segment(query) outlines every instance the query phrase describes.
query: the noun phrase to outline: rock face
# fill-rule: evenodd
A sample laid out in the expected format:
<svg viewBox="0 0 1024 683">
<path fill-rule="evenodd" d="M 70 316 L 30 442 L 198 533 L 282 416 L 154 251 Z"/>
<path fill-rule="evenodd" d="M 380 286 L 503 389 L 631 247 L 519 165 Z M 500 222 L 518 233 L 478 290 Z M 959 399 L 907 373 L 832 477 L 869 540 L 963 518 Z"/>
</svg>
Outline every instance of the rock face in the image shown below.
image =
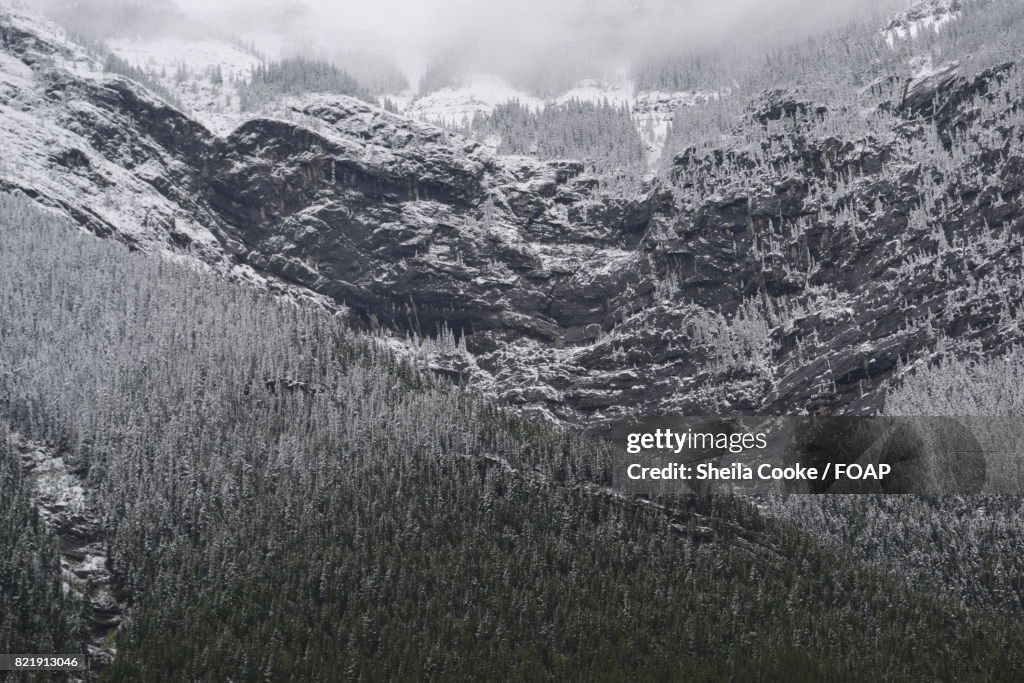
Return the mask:
<svg viewBox="0 0 1024 683">
<path fill-rule="evenodd" d="M 935 30 L 959 16 L 962 10 L 963 0 L 920 0 L 894 16 L 883 30 L 883 34 L 891 42 L 915 36 L 925 30 Z"/>
<path fill-rule="evenodd" d="M 83 602 L 90 636 L 88 643 L 90 666 L 101 667 L 111 662 L 115 656 L 114 635 L 121 622 L 125 607 L 123 596 L 119 595 L 112 572 L 108 568 L 108 557 L 101 516 L 92 509 L 81 477 L 69 468 L 64 458 L 47 445 L 15 437 L 24 470 L 34 485 L 35 501 L 41 518 L 59 542 L 62 583 L 65 594 L 71 594 Z"/>
<path fill-rule="evenodd" d="M 280 119 L 254 119 L 221 138 L 130 81 L 96 72 L 83 52 L 16 15 L 5 18 L 0 38 L 0 144 L 6 150 L 0 185 L 62 210 L 92 232 L 121 239 L 136 248 L 165 251 L 263 286 L 306 293 L 348 308 L 356 326 L 433 340 L 422 347 L 434 367 L 518 409 L 597 432 L 618 421 L 669 413 L 794 412 L 824 404 L 833 412 L 874 413 L 898 373 L 942 354 L 941 337 L 996 355 L 1020 339 L 1023 157 L 1013 113 L 1020 103 L 1000 93 L 1009 65 L 971 76 L 963 68 L 911 86 L 874 128 L 830 108 L 777 90 L 756 99 L 736 136 L 676 156 L 667 178 L 629 189 L 603 184 L 577 163 L 501 157 L 472 141 L 347 98 L 311 98 L 297 103 Z"/>
</svg>

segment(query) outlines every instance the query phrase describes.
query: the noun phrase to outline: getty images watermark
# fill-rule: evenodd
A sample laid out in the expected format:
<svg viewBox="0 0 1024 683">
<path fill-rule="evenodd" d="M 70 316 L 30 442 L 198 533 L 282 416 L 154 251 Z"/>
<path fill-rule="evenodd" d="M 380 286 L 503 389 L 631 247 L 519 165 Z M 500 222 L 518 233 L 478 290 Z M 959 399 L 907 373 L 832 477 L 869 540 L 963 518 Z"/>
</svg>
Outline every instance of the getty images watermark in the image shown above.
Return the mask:
<svg viewBox="0 0 1024 683">
<path fill-rule="evenodd" d="M 827 493 L 974 493 L 982 491 L 999 456 L 1024 445 L 1020 421 L 938 417 L 828 417 L 710 417 L 665 419 L 616 426 L 612 436 L 619 448 L 612 467 L 613 486 L 631 493 L 685 493 L 708 488 L 741 488 L 752 492 Z"/>
</svg>

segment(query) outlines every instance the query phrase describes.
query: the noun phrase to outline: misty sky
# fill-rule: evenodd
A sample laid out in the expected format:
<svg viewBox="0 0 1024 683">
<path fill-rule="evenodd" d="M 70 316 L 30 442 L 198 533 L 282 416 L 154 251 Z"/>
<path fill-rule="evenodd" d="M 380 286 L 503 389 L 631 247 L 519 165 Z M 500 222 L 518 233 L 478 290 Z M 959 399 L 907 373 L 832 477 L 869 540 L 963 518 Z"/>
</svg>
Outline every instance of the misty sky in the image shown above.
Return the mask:
<svg viewBox="0 0 1024 683">
<path fill-rule="evenodd" d="M 298 53 L 332 59 L 345 50 L 366 50 L 392 57 L 414 85 L 429 63 L 440 58 L 461 72 L 480 71 L 503 74 L 530 69 L 548 69 L 557 60 L 568 60 L 604 75 L 622 70 L 639 58 L 666 52 L 681 53 L 728 42 L 734 45 L 775 39 L 791 40 L 869 12 L 882 26 L 885 17 L 912 0 L 138 0 L 149 8 L 177 6 L 186 16 L 187 31 L 223 31 L 251 41 L 271 58 Z M 68 0 L 28 0 L 33 5 L 68 8 Z M 164 31 L 167 20 L 159 19 L 159 31 Z M 109 27 L 108 35 L 117 35 L 117 27 Z"/>
<path fill-rule="evenodd" d="M 255 41 L 269 55 L 300 51 L 331 55 L 342 49 L 361 48 L 393 56 L 413 82 L 435 56 L 457 53 L 471 67 L 487 68 L 572 55 L 574 59 L 601 61 L 601 68 L 623 66 L 637 56 L 659 50 L 697 47 L 729 38 L 752 36 L 760 39 L 777 34 L 792 36 L 873 10 L 881 16 L 896 6 L 905 6 L 910 0 L 163 0 L 177 5 L 194 19 Z"/>
</svg>

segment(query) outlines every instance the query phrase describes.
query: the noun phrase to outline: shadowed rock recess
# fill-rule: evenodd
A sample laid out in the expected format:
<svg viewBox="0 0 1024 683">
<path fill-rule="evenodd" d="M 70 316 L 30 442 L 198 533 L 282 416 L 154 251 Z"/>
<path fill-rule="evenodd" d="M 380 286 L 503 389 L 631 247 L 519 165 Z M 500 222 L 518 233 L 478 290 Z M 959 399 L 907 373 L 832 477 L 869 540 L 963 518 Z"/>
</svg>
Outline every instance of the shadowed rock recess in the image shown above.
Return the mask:
<svg viewBox="0 0 1024 683">
<path fill-rule="evenodd" d="M 1013 65 L 979 71 L 952 64 L 896 90 L 886 127 L 844 134 L 829 125 L 830 109 L 779 90 L 752 96 L 742 124 L 758 136 L 738 136 L 678 154 L 661 177 L 628 191 L 604 184 L 577 162 L 498 156 L 476 142 L 345 97 L 312 97 L 291 105 L 286 118 L 251 120 L 223 139 L 125 78 L 71 68 L 88 57 L 13 20 L 0 33 L 4 72 L 0 144 L 13 151 L 0 185 L 65 211 L 88 230 L 140 247 L 184 253 L 226 274 L 278 289 L 314 293 L 347 307 L 358 327 L 426 338 L 440 335 L 446 343 L 429 345 L 433 367 L 523 411 L 598 433 L 622 419 L 671 413 L 832 411 L 864 414 L 880 410 L 886 389 L 903 369 L 946 353 L 945 339 L 995 355 L 1021 340 L 1015 309 L 1022 298 L 1020 267 L 1024 165 L 1018 129 L 1006 124 L 1021 102 L 1000 87 Z M 968 146 L 958 142 L 982 129 L 1003 132 Z"/>
</svg>

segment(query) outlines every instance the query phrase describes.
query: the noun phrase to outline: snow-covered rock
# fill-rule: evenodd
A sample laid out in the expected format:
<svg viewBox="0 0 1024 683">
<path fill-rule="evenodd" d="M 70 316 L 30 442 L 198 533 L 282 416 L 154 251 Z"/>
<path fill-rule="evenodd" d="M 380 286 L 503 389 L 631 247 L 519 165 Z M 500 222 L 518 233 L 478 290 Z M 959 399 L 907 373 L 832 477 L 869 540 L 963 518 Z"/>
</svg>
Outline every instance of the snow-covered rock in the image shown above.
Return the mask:
<svg viewBox="0 0 1024 683">
<path fill-rule="evenodd" d="M 638 93 L 632 103 L 632 112 L 639 132 L 648 150 L 648 163 L 653 166 L 660 160 L 675 113 L 681 108 L 703 104 L 717 97 L 717 94 L 700 92 L 669 92 L 653 90 L 646 90 Z"/>
<path fill-rule="evenodd" d="M 121 623 L 126 607 L 124 599 L 119 596 L 114 577 L 109 568 L 101 516 L 95 509 L 84 486 L 83 478 L 70 468 L 65 457 L 46 444 L 31 441 L 13 433 L 11 438 L 20 455 L 22 467 L 32 485 L 33 497 L 41 519 L 48 529 L 59 540 L 62 586 L 65 594 L 72 595 L 84 604 L 89 632 L 88 653 L 94 666 L 102 666 L 112 661 L 116 653 L 114 634 Z"/>
<path fill-rule="evenodd" d="M 240 110 L 236 83 L 248 81 L 254 69 L 262 63 L 262 59 L 249 51 L 227 41 L 213 38 L 194 39 L 170 37 L 140 39 L 118 38 L 106 42 L 114 54 L 145 73 L 176 95 L 186 109 L 216 134 L 226 135 L 250 116 Z"/>
<path fill-rule="evenodd" d="M 896 41 L 915 37 L 923 31 L 931 30 L 935 31 L 957 18 L 960 14 L 964 0 L 923 0 L 916 3 L 907 9 L 896 14 L 883 30 L 883 34 L 890 45 L 894 45 Z"/>
</svg>

